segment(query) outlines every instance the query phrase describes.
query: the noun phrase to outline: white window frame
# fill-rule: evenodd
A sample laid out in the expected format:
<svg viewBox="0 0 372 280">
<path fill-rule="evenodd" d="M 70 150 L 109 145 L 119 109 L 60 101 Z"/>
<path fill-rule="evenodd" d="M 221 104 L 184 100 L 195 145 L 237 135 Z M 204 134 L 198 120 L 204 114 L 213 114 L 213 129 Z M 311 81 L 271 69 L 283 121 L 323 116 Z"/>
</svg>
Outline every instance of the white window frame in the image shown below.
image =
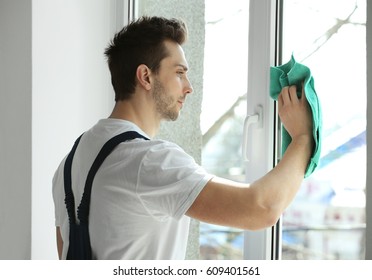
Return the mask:
<svg viewBox="0 0 372 280">
<path fill-rule="evenodd" d="M 118 31 L 122 29 L 124 25 L 125 26 L 138 17 L 138 1 L 134 0 L 115 0 L 114 5 L 115 5 L 116 15 L 116 30 Z"/>
<path fill-rule="evenodd" d="M 276 105 L 273 100 L 269 97 L 270 75 L 270 66 L 278 64 L 278 57 L 276 56 L 278 44 L 277 35 L 277 19 L 281 0 L 250 0 L 249 17 L 248 70 L 247 115 L 244 127 L 243 145 L 246 149 L 243 148 L 243 156 L 246 160 L 246 166 L 247 182 L 253 182 L 264 175 L 273 168 L 277 159 L 276 154 L 278 121 L 274 117 L 276 114 Z M 280 237 L 280 222 L 276 226 L 264 230 L 256 231 L 244 231 L 244 259 L 262 260 L 279 259 L 281 250 Z M 258 123 L 252 124 L 251 118 L 258 114 Z"/>
<path fill-rule="evenodd" d="M 366 190 L 366 259 L 372 260 L 372 174 L 371 170 L 372 166 L 372 149 L 368 147 L 372 147 L 372 121 L 368 121 L 372 119 L 372 54 L 372 3 L 369 1 L 367 1 L 367 19 L 366 23 L 367 45 L 367 167 Z"/>
</svg>

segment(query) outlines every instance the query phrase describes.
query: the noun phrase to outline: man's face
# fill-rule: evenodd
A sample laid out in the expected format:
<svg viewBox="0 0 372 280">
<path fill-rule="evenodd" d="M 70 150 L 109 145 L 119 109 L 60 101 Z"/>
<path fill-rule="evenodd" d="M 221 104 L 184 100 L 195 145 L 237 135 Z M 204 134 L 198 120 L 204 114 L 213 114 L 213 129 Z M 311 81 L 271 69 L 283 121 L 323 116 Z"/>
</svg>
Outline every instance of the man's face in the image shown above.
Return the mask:
<svg viewBox="0 0 372 280">
<path fill-rule="evenodd" d="M 168 51 L 169 55 L 161 61 L 159 72 L 154 79 L 153 94 L 154 102 L 155 100 L 156 109 L 162 119 L 175 121 L 178 117 L 181 109 L 186 98 L 186 95 L 192 92 L 192 87 L 187 77 L 188 65 L 181 47 L 177 43 L 166 41 L 165 45 Z"/>
</svg>

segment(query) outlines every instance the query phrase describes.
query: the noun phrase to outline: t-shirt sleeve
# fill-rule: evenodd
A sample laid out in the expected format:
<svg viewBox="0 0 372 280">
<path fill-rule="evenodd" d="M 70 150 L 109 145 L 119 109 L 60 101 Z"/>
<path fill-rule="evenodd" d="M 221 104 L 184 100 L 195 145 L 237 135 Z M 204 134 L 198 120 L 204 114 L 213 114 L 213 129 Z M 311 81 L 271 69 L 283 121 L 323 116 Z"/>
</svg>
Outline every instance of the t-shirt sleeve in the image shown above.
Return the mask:
<svg viewBox="0 0 372 280">
<path fill-rule="evenodd" d="M 64 209 L 64 198 L 63 177 L 63 164 L 61 163 L 59 167 L 56 171 L 53 177 L 52 184 L 52 192 L 54 204 L 55 216 L 55 226 L 61 226 L 62 224 L 61 209 Z"/>
<path fill-rule="evenodd" d="M 187 211 L 206 184 L 212 177 L 199 165 L 195 161 L 191 156 L 186 153 L 178 146 L 172 143 L 166 142 L 162 142 L 153 146 L 146 154 L 141 163 L 138 173 L 137 188 L 137 194 L 143 205 L 151 215 L 160 220 L 166 219 L 170 217 L 180 219 Z"/>
</svg>

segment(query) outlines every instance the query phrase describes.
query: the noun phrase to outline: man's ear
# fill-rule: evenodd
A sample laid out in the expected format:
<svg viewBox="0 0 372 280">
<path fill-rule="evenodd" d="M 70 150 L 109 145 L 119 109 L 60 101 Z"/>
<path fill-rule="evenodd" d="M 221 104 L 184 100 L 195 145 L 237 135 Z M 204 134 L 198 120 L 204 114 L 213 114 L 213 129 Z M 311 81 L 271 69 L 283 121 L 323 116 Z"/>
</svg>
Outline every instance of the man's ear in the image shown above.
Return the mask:
<svg viewBox="0 0 372 280">
<path fill-rule="evenodd" d="M 146 66 L 145 64 L 142 64 L 137 67 L 136 76 L 137 79 L 140 86 L 141 86 L 147 90 L 150 90 L 151 88 L 150 76 L 151 74 L 151 69 Z"/>
</svg>

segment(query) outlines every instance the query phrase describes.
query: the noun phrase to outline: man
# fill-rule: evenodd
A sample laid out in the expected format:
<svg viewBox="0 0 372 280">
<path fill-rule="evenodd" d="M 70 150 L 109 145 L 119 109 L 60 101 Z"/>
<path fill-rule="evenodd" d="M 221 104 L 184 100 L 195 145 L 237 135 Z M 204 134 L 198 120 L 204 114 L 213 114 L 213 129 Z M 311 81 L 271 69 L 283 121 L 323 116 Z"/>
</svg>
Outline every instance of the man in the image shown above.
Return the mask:
<svg viewBox="0 0 372 280">
<path fill-rule="evenodd" d="M 193 90 L 187 75 L 188 64 L 181 46 L 188 36 L 184 22 L 156 17 L 143 17 L 127 26 L 117 34 L 106 51 L 114 89 L 116 103 L 109 118 L 101 120 L 83 135 L 75 154 L 72 166 L 72 184 L 75 197 L 75 205 L 79 205 L 88 171 L 101 147 L 111 138 L 125 131 L 136 131 L 150 140 L 135 139 L 121 144 L 106 158 L 95 177 L 91 197 L 89 220 L 89 228 L 93 259 L 184 259 L 185 255 L 190 217 L 209 223 L 253 230 L 269 227 L 275 223 L 296 194 L 304 175 L 313 146 L 311 114 L 305 97 L 298 98 L 295 87 L 283 88 L 279 98 L 279 114 L 284 125 L 292 137 L 292 141 L 279 164 L 265 176 L 250 185 L 222 179 L 207 173 L 177 145 L 161 140 L 151 140 L 156 135 L 162 120 L 176 120 L 187 97 Z M 64 201 L 63 160 L 53 179 L 53 194 L 55 209 L 59 258 L 66 259 L 69 239 L 69 228 L 67 212 Z"/>
</svg>

